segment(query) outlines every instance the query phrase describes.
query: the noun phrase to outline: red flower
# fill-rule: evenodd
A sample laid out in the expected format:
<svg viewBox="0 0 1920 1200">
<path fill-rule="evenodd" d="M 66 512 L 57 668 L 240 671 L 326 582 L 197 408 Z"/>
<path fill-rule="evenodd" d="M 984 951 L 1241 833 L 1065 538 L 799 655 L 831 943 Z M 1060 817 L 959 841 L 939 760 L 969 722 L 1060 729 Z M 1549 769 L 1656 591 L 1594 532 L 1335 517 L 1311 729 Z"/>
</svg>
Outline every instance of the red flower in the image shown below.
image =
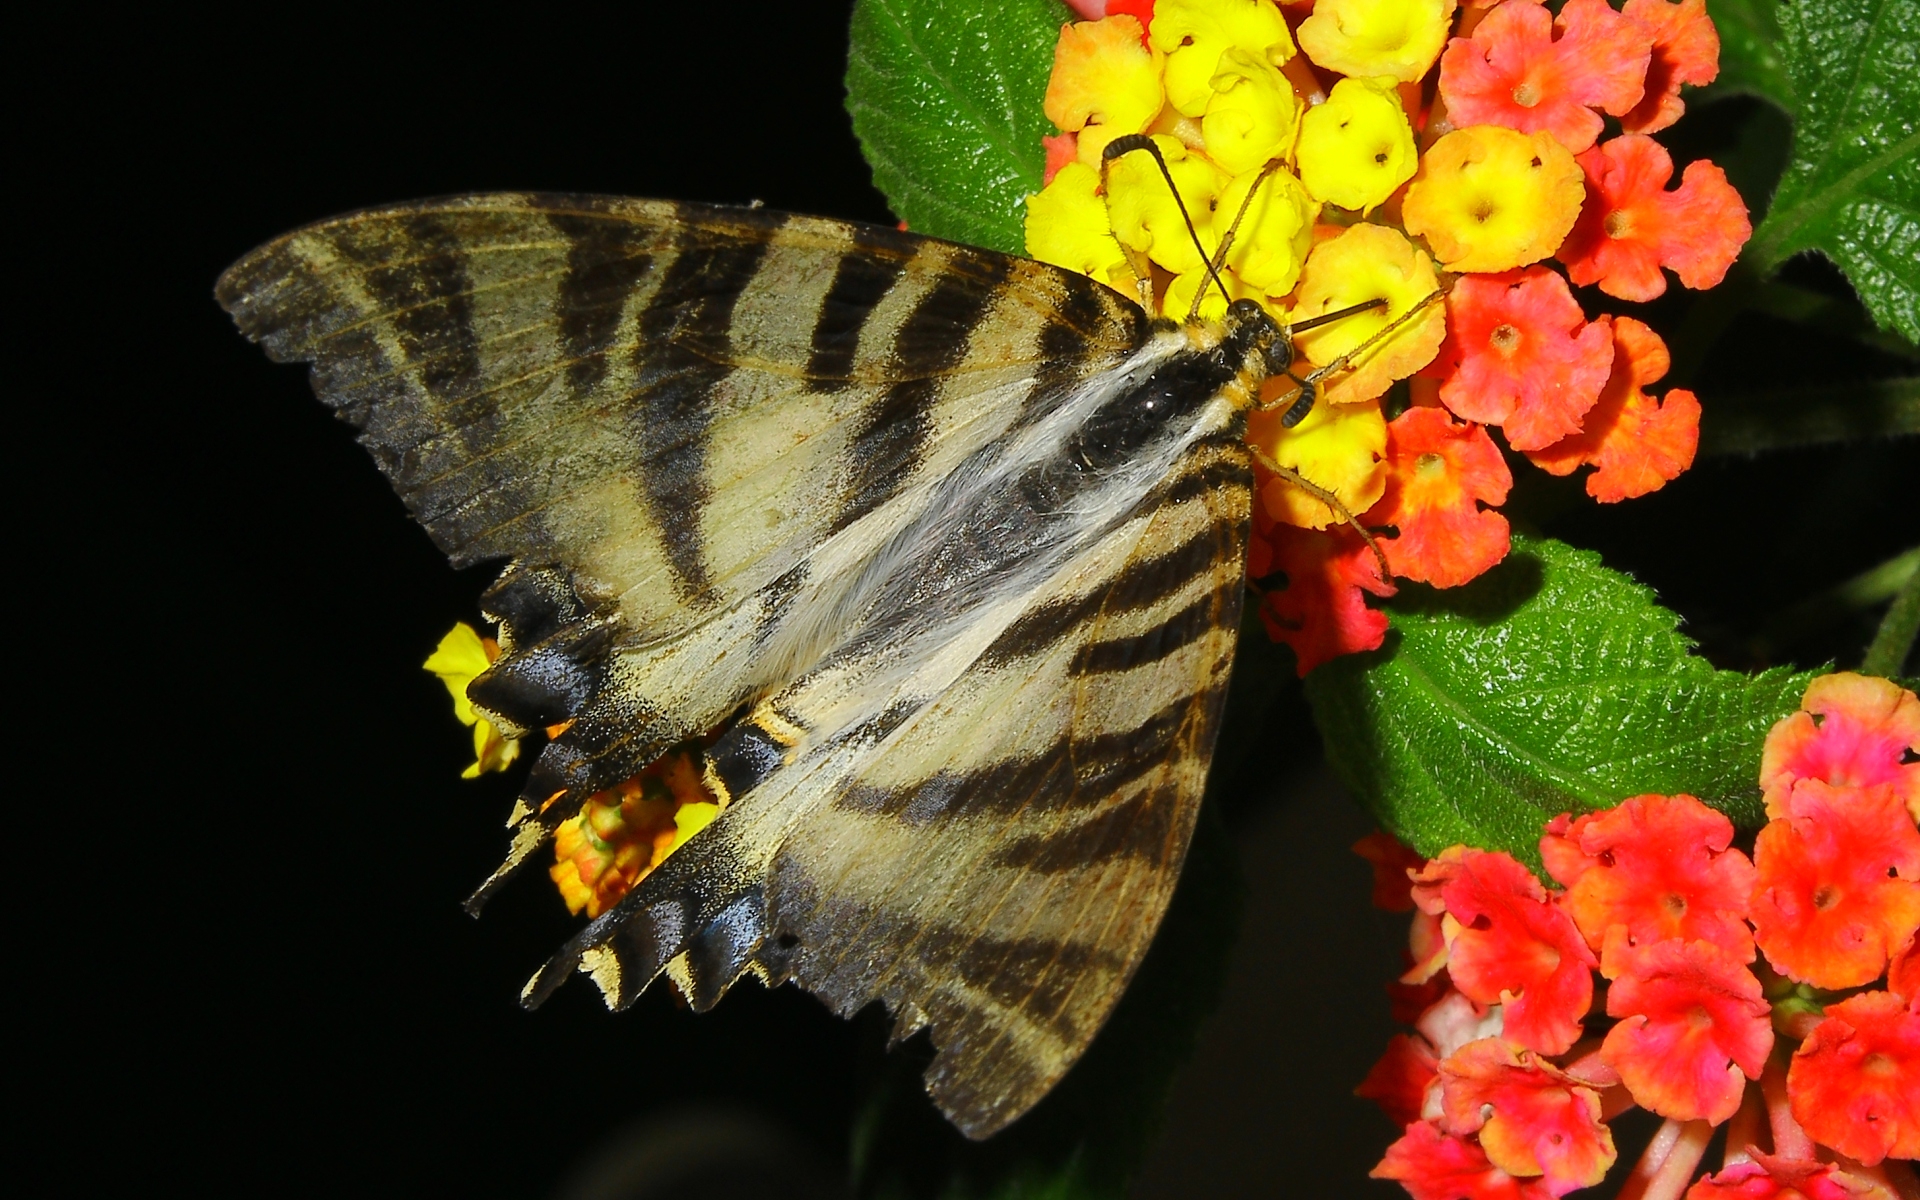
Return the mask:
<svg viewBox="0 0 1920 1200">
<path fill-rule="evenodd" d="M 1551 474 L 1565 475 L 1585 464 L 1599 468 L 1587 479 L 1587 492 L 1602 502 L 1614 502 L 1655 491 L 1690 467 L 1697 449 L 1700 406 L 1690 390 L 1672 389 L 1658 402 L 1641 389 L 1665 374 L 1671 361 L 1664 343 L 1646 324 L 1625 316 L 1611 320 L 1614 345 L 1612 371 L 1598 403 L 1587 414 L 1583 430 L 1545 449 L 1527 452 L 1528 459 Z"/>
<path fill-rule="evenodd" d="M 1414 877 L 1414 900 L 1425 912 L 1444 912 L 1450 951 L 1446 969 L 1458 990 L 1480 1004 L 1502 1004 L 1505 1037 L 1546 1054 L 1564 1053 L 1577 1040 L 1592 997 L 1592 970 L 1598 963 L 1568 916 L 1549 901 L 1538 879 L 1508 854 L 1453 846 Z"/>
<path fill-rule="evenodd" d="M 1672 268 L 1685 286 L 1698 289 L 1718 284 L 1752 232 L 1746 208 L 1720 168 L 1704 160 L 1688 164 L 1678 190 L 1665 191 L 1674 169 L 1670 155 L 1660 144 L 1642 134 L 1626 134 L 1577 156 L 1586 177 L 1587 199 L 1571 231 L 1557 253 L 1575 285 L 1596 284 L 1609 295 L 1633 301 L 1653 300 L 1667 289 L 1661 267 Z"/>
<path fill-rule="evenodd" d="M 1384 597 L 1395 593 L 1394 585 L 1379 578 L 1376 559 L 1363 540 L 1348 527 L 1317 531 L 1263 520 L 1256 504 L 1254 541 L 1249 559 L 1249 574 L 1258 579 L 1276 570 L 1286 573 L 1286 589 L 1267 592 L 1259 615 L 1272 638 L 1293 648 L 1301 677 L 1326 660 L 1349 653 L 1380 647 L 1388 624 L 1385 614 L 1366 606 L 1362 592 Z"/>
<path fill-rule="evenodd" d="M 1683 114 L 1685 105 L 1679 98 L 1681 84 L 1703 85 L 1712 82 L 1718 71 L 1719 37 L 1703 0 L 1679 0 L 1678 4 L 1660 0 L 1627 0 L 1621 14 L 1641 27 L 1652 38 L 1653 50 L 1642 99 L 1632 110 L 1621 116 L 1622 127 L 1629 133 L 1649 134 L 1672 125 Z"/>
<path fill-rule="evenodd" d="M 1504 502 L 1512 483 L 1511 474 L 1492 439 L 1476 424 L 1455 422 L 1443 408 L 1412 407 L 1388 424 L 1386 455 L 1388 477 L 1384 494 L 1362 519 L 1370 528 L 1393 527 L 1398 534 L 1382 543 L 1393 574 L 1445 587 L 1466 583 L 1506 557 L 1511 536 L 1506 518 L 1488 508 Z"/>
<path fill-rule="evenodd" d="M 1685 1194 L 1685 1200 L 1856 1200 L 1890 1200 L 1890 1193 L 1844 1173 L 1831 1164 L 1756 1153 L 1751 1161 L 1732 1166 L 1712 1177 L 1695 1183 Z"/>
<path fill-rule="evenodd" d="M 1425 1121 L 1409 1126 L 1404 1135 L 1389 1148 L 1381 1163 L 1369 1173 L 1374 1178 L 1398 1180 L 1415 1200 L 1548 1200 L 1555 1195 L 1542 1179 L 1518 1179 L 1490 1163 L 1480 1146 L 1463 1138 L 1442 1132 L 1436 1122 Z"/>
<path fill-rule="evenodd" d="M 1814 1139 L 1871 1167 L 1886 1158 L 1920 1159 L 1920 1008 L 1884 991 L 1863 992 L 1826 1009 L 1826 1018 L 1795 1052 L 1787 1078 L 1793 1115 Z"/>
<path fill-rule="evenodd" d="M 1581 430 L 1581 417 L 1595 404 L 1608 377 L 1613 355 L 1612 339 L 1604 322 L 1588 322 L 1562 277 L 1545 267 L 1535 266 L 1495 275 L 1464 275 L 1448 296 L 1448 334 L 1433 365 L 1422 372 L 1441 379 L 1439 398 L 1456 414 L 1468 420 L 1501 426 L 1509 444 L 1519 450 L 1540 449 Z"/>
<path fill-rule="evenodd" d="M 1078 160 L 1077 134 L 1068 132 L 1056 135 L 1043 135 L 1042 140 L 1045 151 L 1045 165 L 1042 185 L 1050 185 L 1058 171 L 1068 164 Z"/>
<path fill-rule="evenodd" d="M 1413 910 L 1409 871 L 1420 867 L 1426 861 L 1423 857 L 1391 835 L 1381 831 L 1374 831 L 1356 842 L 1351 848 L 1373 867 L 1372 905 L 1385 911 L 1403 912 Z"/>
<path fill-rule="evenodd" d="M 1902 762 L 1907 751 L 1920 752 L 1920 698 L 1887 680 L 1844 671 L 1818 677 L 1809 686 L 1799 711 L 1776 724 L 1765 739 L 1760 778 L 1771 817 L 1780 815 L 1779 807 L 1798 779 L 1813 778 L 1840 788 L 1889 784 L 1920 821 L 1920 762 Z"/>
<path fill-rule="evenodd" d="M 1751 909 L 1757 942 L 1771 964 L 1784 974 L 1821 988 L 1840 989 L 1865 985 L 1886 970 L 1890 957 L 1920 926 L 1920 834 L 1889 786 L 1838 790 L 1811 778 L 1797 783 L 1784 804 L 1785 815 L 1770 822 L 1757 837 L 1754 860 L 1758 876 Z"/>
<path fill-rule="evenodd" d="M 1424 1038 L 1397 1033 L 1390 1041 L 1386 1052 L 1355 1090 L 1355 1095 L 1375 1101 L 1394 1124 L 1404 1127 L 1420 1120 L 1429 1087 L 1437 1077 L 1438 1058 Z"/>
<path fill-rule="evenodd" d="M 1549 874 L 1569 890 L 1559 900 L 1590 945 L 1598 950 L 1606 941 L 1609 928 L 1619 926 L 1631 942 L 1644 947 L 1671 938 L 1708 940 L 1742 963 L 1752 961 L 1755 948 L 1745 919 L 1755 880 L 1754 866 L 1738 849 L 1729 849 L 1734 831 L 1730 820 L 1691 796 L 1631 798 L 1614 808 L 1569 821 L 1564 815 L 1549 823 L 1540 847 Z"/>
<path fill-rule="evenodd" d="M 1602 0 L 1568 0 L 1556 22 L 1543 5 L 1522 2 L 1499 4 L 1476 26 L 1470 38 L 1453 38 L 1441 58 L 1440 92 L 1455 126 L 1494 124 L 1530 133 L 1546 131 L 1576 155 L 1594 144 L 1604 124 L 1595 107 L 1617 116 L 1629 112 L 1642 97 L 1653 42 L 1645 29 L 1617 13 Z"/>
<path fill-rule="evenodd" d="M 1616 1155 L 1610 1131 L 1602 1120 L 1597 1092 L 1527 1050 L 1517 1050 L 1501 1038 L 1488 1038 L 1467 1045 L 1440 1063 L 1443 1119 L 1449 1133 L 1477 1134 L 1490 1163 L 1518 1177 L 1540 1176 L 1553 1196 L 1600 1182 Z"/>
<path fill-rule="evenodd" d="M 1623 1018 L 1606 1036 L 1601 1057 L 1619 1073 L 1636 1103 L 1675 1120 L 1727 1121 L 1740 1106 L 1747 1079 L 1758 1078 L 1773 1044 L 1770 1010 L 1757 979 L 1736 959 L 1711 942 L 1673 939 L 1645 946 L 1609 946 L 1608 1014 Z"/>
</svg>

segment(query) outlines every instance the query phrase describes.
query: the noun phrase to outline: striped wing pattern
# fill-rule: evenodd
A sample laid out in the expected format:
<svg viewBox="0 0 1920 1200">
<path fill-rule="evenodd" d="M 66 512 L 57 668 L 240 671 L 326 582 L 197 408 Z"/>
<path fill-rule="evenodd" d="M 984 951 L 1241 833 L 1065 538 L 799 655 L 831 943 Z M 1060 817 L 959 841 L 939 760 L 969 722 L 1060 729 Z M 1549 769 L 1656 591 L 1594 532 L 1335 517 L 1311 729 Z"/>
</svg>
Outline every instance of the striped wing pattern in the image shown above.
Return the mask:
<svg viewBox="0 0 1920 1200">
<path fill-rule="evenodd" d="M 510 855 L 476 903 L 594 792 L 622 780 L 673 744 L 746 712 L 712 750 L 710 776 L 732 799 L 718 819 L 573 941 L 528 986 L 531 1003 L 582 967 L 622 1006 L 665 969 L 703 1009 L 745 971 L 801 983 L 844 1013 L 884 999 L 904 1034 L 929 1025 L 940 1049 L 928 1086 L 960 1127 L 981 1137 L 1026 1111 L 1086 1046 L 1143 953 L 1173 885 L 1200 794 L 1237 628 L 1249 478 L 1230 389 L 1238 364 L 1216 353 L 1196 370 L 1194 349 L 1118 295 L 1071 272 L 890 230 L 744 209 L 574 196 L 486 195 L 371 210 L 289 233 L 238 262 L 219 282 L 218 298 L 276 360 L 311 361 L 316 392 L 350 422 L 415 517 L 456 564 L 509 560 L 482 606 L 501 622 L 502 656 L 469 695 L 510 730 L 572 722 L 536 760 L 515 815 Z M 1170 432 L 1128 414 L 1157 380 L 1192 400 Z"/>
</svg>

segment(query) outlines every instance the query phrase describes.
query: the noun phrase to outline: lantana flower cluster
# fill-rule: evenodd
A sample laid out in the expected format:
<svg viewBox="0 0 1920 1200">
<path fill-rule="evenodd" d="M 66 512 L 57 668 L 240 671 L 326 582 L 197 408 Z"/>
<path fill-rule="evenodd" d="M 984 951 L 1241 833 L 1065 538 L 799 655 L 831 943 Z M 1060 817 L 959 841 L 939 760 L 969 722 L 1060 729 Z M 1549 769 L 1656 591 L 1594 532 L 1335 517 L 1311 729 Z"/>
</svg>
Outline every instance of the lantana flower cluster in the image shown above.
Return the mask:
<svg viewBox="0 0 1920 1200">
<path fill-rule="evenodd" d="M 1298 334 L 1296 375 L 1339 360 L 1406 313 L 1416 314 L 1326 380 L 1316 408 L 1291 429 L 1281 421 L 1296 381 L 1272 379 L 1247 432 L 1259 460 L 1285 468 L 1336 498 L 1341 509 L 1260 465 L 1250 576 L 1285 575 L 1286 590 L 1268 592 L 1261 612 L 1273 636 L 1292 645 L 1302 674 L 1329 657 L 1380 645 L 1387 621 L 1363 599 L 1394 591 L 1346 513 L 1376 534 L 1391 575 L 1449 588 L 1478 576 L 1507 554 L 1510 527 L 1499 511 L 1513 481 L 1498 442 L 1560 476 L 1590 465 L 1587 492 L 1608 503 L 1657 490 L 1692 464 L 1700 407 L 1688 390 L 1648 391 L 1669 369 L 1663 340 L 1640 320 L 1585 313 L 1571 285 L 1638 302 L 1662 294 L 1669 270 L 1688 288 L 1717 284 L 1751 233 L 1746 210 L 1721 170 L 1706 161 L 1689 164 L 1675 190 L 1671 157 L 1651 136 L 1682 114 L 1681 86 L 1715 78 L 1719 42 L 1702 0 L 1568 0 L 1556 16 L 1536 0 L 1460 4 L 1446 0 L 1074 0 L 1086 20 L 1062 28 L 1044 108 L 1060 133 L 1047 139 L 1046 187 L 1027 202 L 1027 252 L 1142 297 L 1160 316 L 1219 315 L 1227 304 L 1206 270 L 1215 257 L 1227 295 L 1254 298 L 1285 324 L 1373 301 L 1384 305 Z M 1165 179 L 1145 152 L 1102 161 L 1107 145 L 1125 134 L 1151 137 L 1200 236 L 1197 248 Z M 1390 386 L 1404 379 L 1408 390 L 1383 408 Z"/>
<path fill-rule="evenodd" d="M 1690 796 L 1633 796 L 1612 809 L 1550 821 L 1539 846 L 1552 889 L 1510 855 L 1455 846 L 1426 862 L 1381 834 L 1356 847 L 1376 864 L 1376 903 L 1415 910 L 1408 971 L 1390 991 L 1415 1032 L 1397 1037 L 1361 1087 L 1404 1131 L 1372 1174 L 1399 1181 L 1418 1200 L 1540 1200 L 1601 1183 L 1617 1158 L 1609 1120 L 1638 1105 L 1666 1119 L 1618 1194 L 1635 1200 L 1910 1197 L 1920 1188 L 1907 1161 L 1920 1156 L 1920 798 L 1920 700 L 1884 679 L 1834 673 L 1812 683 L 1800 711 L 1774 727 L 1766 742 L 1760 780 L 1770 820 L 1744 853 L 1727 818 Z M 1725 1128 L 1722 1168 L 1705 1178 L 1694 1178 L 1718 1130 Z"/>
<path fill-rule="evenodd" d="M 560 826 L 554 833 L 555 865 L 548 870 L 570 912 L 597 918 L 717 815 L 721 807 L 703 782 L 696 744 L 674 747 L 636 775 L 588 798 L 576 816 Z M 422 666 L 444 683 L 452 696 L 456 718 L 473 728 L 476 761 L 463 772 L 465 779 L 505 769 L 518 759 L 521 739 L 508 736 L 476 711 L 467 697 L 467 688 L 500 654 L 498 643 L 463 622 L 456 624 Z M 546 729 L 548 736 L 559 736 L 565 724 Z"/>
</svg>

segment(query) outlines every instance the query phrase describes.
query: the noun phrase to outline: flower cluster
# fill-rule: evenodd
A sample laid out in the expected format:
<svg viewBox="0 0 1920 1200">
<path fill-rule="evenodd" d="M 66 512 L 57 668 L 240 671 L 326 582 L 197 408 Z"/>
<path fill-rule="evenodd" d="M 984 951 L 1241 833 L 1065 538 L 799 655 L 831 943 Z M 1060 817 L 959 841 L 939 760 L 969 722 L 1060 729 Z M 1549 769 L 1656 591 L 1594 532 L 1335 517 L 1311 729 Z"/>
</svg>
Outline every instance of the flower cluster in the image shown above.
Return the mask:
<svg viewBox="0 0 1920 1200">
<path fill-rule="evenodd" d="M 556 863 L 549 871 L 571 913 L 597 917 L 716 816 L 721 808 L 703 782 L 696 745 L 684 745 L 673 749 L 628 780 L 588 798 L 577 815 L 556 829 L 554 839 Z M 466 779 L 505 769 L 517 759 L 522 739 L 509 737 L 474 709 L 466 689 L 500 655 L 499 644 L 463 622 L 456 624 L 422 666 L 441 680 L 452 696 L 456 718 L 473 728 L 476 761 L 462 773 Z M 565 725 L 546 729 L 547 736 L 559 736 Z"/>
<path fill-rule="evenodd" d="M 1650 136 L 1682 114 L 1681 86 L 1715 78 L 1719 42 L 1702 0 L 1568 0 L 1556 16 L 1536 0 L 1459 5 L 1453 0 L 1075 0 L 1086 20 L 1062 28 L 1044 108 L 1060 134 L 1047 139 L 1046 188 L 1028 199 L 1027 251 L 1140 296 L 1159 316 L 1220 315 L 1229 298 L 1250 297 L 1290 324 L 1370 301 L 1377 307 L 1297 334 L 1295 377 L 1271 380 L 1248 424 L 1258 487 L 1250 577 L 1285 576 L 1261 610 L 1272 634 L 1293 646 L 1301 673 L 1335 655 L 1380 645 L 1386 622 L 1361 596 L 1392 594 L 1356 524 L 1373 532 L 1392 575 L 1445 587 L 1467 582 L 1505 557 L 1510 529 L 1499 511 L 1513 480 L 1492 430 L 1514 451 L 1556 475 L 1590 465 L 1589 494 L 1611 502 L 1657 490 L 1692 463 L 1700 408 L 1689 391 L 1646 392 L 1668 369 L 1667 348 L 1648 326 L 1626 317 L 1587 318 L 1570 284 L 1637 302 L 1663 293 L 1669 269 L 1689 288 L 1718 283 L 1751 232 L 1744 206 L 1717 166 L 1694 162 L 1671 191 L 1672 159 Z M 1291 427 L 1282 419 L 1314 365 L 1334 366 L 1311 412 Z M 1144 152 L 1104 159 L 1106 146 L 1127 134 L 1152 138 L 1174 186 Z"/>
<path fill-rule="evenodd" d="M 1689 796 L 1638 796 L 1605 811 L 1550 821 L 1539 847 L 1553 891 L 1510 855 L 1455 846 L 1426 862 L 1379 834 L 1359 847 L 1376 864 L 1376 902 L 1415 910 L 1409 970 L 1394 990 L 1397 1011 L 1417 1032 L 1397 1037 L 1360 1089 L 1405 1129 L 1375 1171 L 1422 1200 L 1556 1197 L 1600 1182 L 1616 1159 L 1609 1119 L 1637 1105 L 1667 1119 L 1620 1194 L 1645 1200 L 1916 1195 L 1913 1173 L 1901 1160 L 1920 1156 L 1920 770 L 1920 700 L 1885 680 L 1841 673 L 1816 680 L 1798 713 L 1774 727 L 1766 743 L 1762 780 L 1771 819 L 1745 854 L 1728 819 Z M 1717 1127 L 1725 1125 L 1725 1163 L 1716 1175 L 1693 1181 Z"/>
</svg>

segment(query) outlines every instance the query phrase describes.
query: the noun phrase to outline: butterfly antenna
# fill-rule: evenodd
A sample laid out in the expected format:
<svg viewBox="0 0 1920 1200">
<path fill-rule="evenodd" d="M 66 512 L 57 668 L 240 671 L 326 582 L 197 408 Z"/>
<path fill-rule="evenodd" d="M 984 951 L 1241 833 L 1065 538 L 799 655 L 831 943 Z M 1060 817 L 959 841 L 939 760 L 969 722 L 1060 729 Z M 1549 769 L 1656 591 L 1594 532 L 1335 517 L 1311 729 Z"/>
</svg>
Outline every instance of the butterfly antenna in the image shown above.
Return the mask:
<svg viewBox="0 0 1920 1200">
<path fill-rule="evenodd" d="M 1361 524 L 1353 512 L 1332 492 L 1308 480 L 1297 472 L 1280 464 L 1258 446 L 1248 445 L 1260 466 L 1304 491 L 1325 505 L 1336 517 L 1356 531 L 1362 538 L 1374 557 L 1382 581 L 1391 583 L 1392 573 L 1383 550 L 1372 533 Z"/>
<path fill-rule="evenodd" d="M 1291 405 L 1280 420 L 1284 428 L 1293 428 L 1311 411 L 1317 399 L 1319 382 L 1333 372 L 1344 369 L 1357 357 L 1393 334 L 1445 294 L 1444 289 L 1436 289 L 1356 346 L 1303 378 L 1287 373 L 1300 387 L 1298 397 L 1286 402 Z M 1288 336 L 1370 308 L 1386 304 L 1385 300 L 1377 299 L 1316 317 L 1288 326 Z M 1259 405 L 1260 411 L 1269 411 L 1281 403 L 1277 401 Z"/>
<path fill-rule="evenodd" d="M 1269 161 L 1250 186 L 1208 265 L 1209 272 L 1218 280 L 1220 269 L 1224 266 L 1239 229 L 1251 207 L 1253 200 L 1268 177 L 1282 165 L 1279 159 Z M 1187 315 L 1187 320 L 1192 321 L 1198 317 L 1204 294 L 1204 289 L 1198 289 Z"/>
<path fill-rule="evenodd" d="M 1108 168 L 1114 160 L 1128 153 L 1144 150 L 1152 157 L 1166 182 L 1196 248 L 1210 276 L 1228 303 L 1233 302 L 1212 260 L 1206 251 L 1159 147 L 1146 134 L 1131 134 L 1116 138 L 1105 147 L 1102 154 L 1101 177 L 1102 191 L 1111 194 L 1107 186 Z M 1190 318 L 1198 312 L 1198 295 Z"/>
</svg>

